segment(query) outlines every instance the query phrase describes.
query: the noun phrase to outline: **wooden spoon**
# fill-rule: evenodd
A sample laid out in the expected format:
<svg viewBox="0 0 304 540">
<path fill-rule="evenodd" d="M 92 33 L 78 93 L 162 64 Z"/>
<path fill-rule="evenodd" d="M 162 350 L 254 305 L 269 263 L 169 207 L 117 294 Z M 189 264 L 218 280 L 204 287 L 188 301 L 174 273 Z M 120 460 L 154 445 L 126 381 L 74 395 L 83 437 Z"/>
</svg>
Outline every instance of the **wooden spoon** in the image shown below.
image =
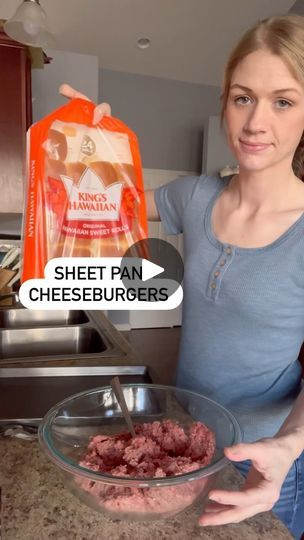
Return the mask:
<svg viewBox="0 0 304 540">
<path fill-rule="evenodd" d="M 128 410 L 127 406 L 118 376 L 115 377 L 110 380 L 110 383 L 113 391 L 116 397 L 118 403 L 120 407 L 125 420 L 132 437 L 135 437 L 136 435 L 130 414 Z"/>
</svg>

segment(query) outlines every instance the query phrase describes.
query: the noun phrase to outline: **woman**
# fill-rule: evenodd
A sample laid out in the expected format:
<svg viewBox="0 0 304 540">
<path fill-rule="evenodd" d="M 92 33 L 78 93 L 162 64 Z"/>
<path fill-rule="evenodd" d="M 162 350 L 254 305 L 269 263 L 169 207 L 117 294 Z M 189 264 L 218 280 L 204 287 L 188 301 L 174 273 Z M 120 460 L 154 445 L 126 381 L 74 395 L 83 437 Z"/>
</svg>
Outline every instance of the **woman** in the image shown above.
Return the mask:
<svg viewBox="0 0 304 540">
<path fill-rule="evenodd" d="M 304 17 L 288 15 L 262 21 L 245 34 L 231 55 L 226 68 L 222 98 L 222 117 L 225 122 L 228 142 L 239 164 L 239 174 L 225 180 L 203 176 L 176 180 L 152 192 L 147 192 L 148 219 L 162 219 L 168 234 L 184 233 L 185 268 L 182 337 L 176 384 L 200 392 L 228 407 L 238 418 L 244 430 L 244 443 L 224 450 L 226 454 L 247 478 L 240 492 L 213 490 L 210 494 L 211 500 L 200 519 L 200 525 L 214 525 L 240 521 L 257 513 L 272 509 L 298 539 L 304 530 L 304 394 L 301 390 L 301 370 L 297 357 L 304 338 L 304 185 L 299 177 L 303 174 L 302 145 L 304 129 Z M 109 104 L 102 104 L 95 109 L 96 123 L 105 114 L 110 114 Z M 68 97 L 82 96 L 65 85 L 60 91 Z"/>
</svg>

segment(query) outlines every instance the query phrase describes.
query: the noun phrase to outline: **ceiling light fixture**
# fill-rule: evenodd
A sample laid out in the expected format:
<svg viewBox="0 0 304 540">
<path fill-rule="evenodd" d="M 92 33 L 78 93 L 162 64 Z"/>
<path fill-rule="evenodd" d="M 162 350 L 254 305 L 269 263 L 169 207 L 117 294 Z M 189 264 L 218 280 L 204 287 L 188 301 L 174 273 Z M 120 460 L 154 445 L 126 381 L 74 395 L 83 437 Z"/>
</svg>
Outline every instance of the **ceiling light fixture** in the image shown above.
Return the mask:
<svg viewBox="0 0 304 540">
<path fill-rule="evenodd" d="M 35 47 L 39 47 L 52 46 L 55 40 L 53 36 L 49 31 L 46 13 L 40 5 L 39 0 L 23 0 L 22 4 L 17 9 L 14 15 L 9 20 L 4 23 L 4 30 L 6 34 L 15 40 L 24 44 Z"/>
<path fill-rule="evenodd" d="M 142 49 L 145 49 L 149 47 L 151 43 L 150 39 L 148 38 L 141 38 L 137 40 L 137 46 Z"/>
</svg>

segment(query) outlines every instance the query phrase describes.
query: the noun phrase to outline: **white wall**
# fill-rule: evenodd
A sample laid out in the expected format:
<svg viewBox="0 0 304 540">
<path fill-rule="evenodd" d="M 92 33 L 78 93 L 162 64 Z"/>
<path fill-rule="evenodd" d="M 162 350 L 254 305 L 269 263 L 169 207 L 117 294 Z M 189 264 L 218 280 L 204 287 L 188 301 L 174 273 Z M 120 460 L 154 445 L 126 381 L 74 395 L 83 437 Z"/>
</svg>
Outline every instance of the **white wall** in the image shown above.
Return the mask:
<svg viewBox="0 0 304 540">
<path fill-rule="evenodd" d="M 36 69 L 32 71 L 32 89 L 33 111 L 33 123 L 67 102 L 66 99 L 59 95 L 58 90 L 59 86 L 65 82 L 86 95 L 95 102 L 98 103 L 99 87 L 99 74 L 98 57 L 64 51 L 48 50 L 47 55 L 52 58 L 52 62 L 45 65 L 43 69 Z"/>
<path fill-rule="evenodd" d="M 109 70 L 101 68 L 100 73 L 100 89 L 99 100 L 111 103 L 113 114 L 119 118 L 135 131 L 139 140 L 143 168 L 166 170 L 187 170 L 201 172 L 201 168 L 204 120 L 210 115 L 218 115 L 220 110 L 220 88 L 216 86 L 211 86 L 142 75 Z"/>
</svg>

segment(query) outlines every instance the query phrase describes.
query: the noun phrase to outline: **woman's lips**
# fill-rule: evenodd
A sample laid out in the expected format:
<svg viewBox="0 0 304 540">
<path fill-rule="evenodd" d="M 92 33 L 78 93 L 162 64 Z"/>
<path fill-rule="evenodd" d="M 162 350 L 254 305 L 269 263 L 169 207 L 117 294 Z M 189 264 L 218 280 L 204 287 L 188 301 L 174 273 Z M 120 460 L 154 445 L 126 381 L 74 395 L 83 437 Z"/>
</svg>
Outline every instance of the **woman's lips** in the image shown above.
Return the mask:
<svg viewBox="0 0 304 540">
<path fill-rule="evenodd" d="M 264 150 L 265 150 L 271 146 L 271 144 L 259 143 L 251 143 L 247 141 L 239 140 L 240 145 L 242 150 L 247 153 L 258 153 Z"/>
</svg>

